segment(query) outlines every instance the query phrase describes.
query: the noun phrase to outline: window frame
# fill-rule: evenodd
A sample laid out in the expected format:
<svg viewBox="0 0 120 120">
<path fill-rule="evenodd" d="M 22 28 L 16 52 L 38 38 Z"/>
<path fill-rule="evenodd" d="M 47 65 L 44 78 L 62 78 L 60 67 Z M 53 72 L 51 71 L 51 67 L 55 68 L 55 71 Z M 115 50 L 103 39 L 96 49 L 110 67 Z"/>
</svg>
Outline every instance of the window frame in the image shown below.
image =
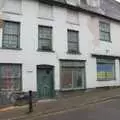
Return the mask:
<svg viewBox="0 0 120 120">
<path fill-rule="evenodd" d="M 60 60 L 60 87 L 61 91 L 77 90 L 85 89 L 86 78 L 85 74 L 86 76 L 85 67 L 85 61 L 80 61 L 74 60 L 76 61 L 72 60 L 73 61 L 69 60 Z M 63 84 L 62 77 L 62 72 L 66 70 L 64 69 L 71 70 L 72 74 L 72 87 L 70 88 L 64 88 L 62 84 Z M 82 86 L 76 87 L 74 87 L 74 81 L 73 76 L 74 78 L 73 73 L 74 72 L 77 70 L 81 72 L 84 72 L 84 75 L 83 73 L 84 80 L 82 80 Z M 79 66 L 74 65 L 76 66 L 72 65 L 74 66 L 69 65 L 69 64 L 74 63 L 77 62 L 81 63 L 80 64 Z M 66 64 L 66 65 L 65 67 L 63 64 Z M 65 63 L 69 63 L 67 64 Z"/>
<path fill-rule="evenodd" d="M 77 30 L 67 29 L 67 42 L 68 46 L 67 44 L 68 48 L 67 53 L 72 54 L 80 54 L 80 50 L 79 45 L 80 45 L 79 38 L 79 31 Z M 76 33 L 77 34 L 77 38 L 76 41 L 73 41 L 69 40 L 69 32 Z M 77 46 L 77 51 L 71 51 L 71 49 L 69 49 L 69 44 L 76 44 Z"/>
<path fill-rule="evenodd" d="M 101 41 L 109 42 L 113 42 L 111 40 L 111 26 L 109 22 L 101 21 L 99 21 L 99 36 Z M 106 30 L 101 30 L 101 24 L 104 24 L 109 26 L 109 32 L 105 31 Z M 101 39 L 101 33 L 108 34 L 109 36 L 109 40 Z"/>
<path fill-rule="evenodd" d="M 51 26 L 42 25 L 38 25 L 38 51 L 47 52 L 52 52 L 53 50 L 53 27 Z M 49 39 L 44 38 L 40 38 L 40 27 L 43 28 L 47 28 L 51 29 L 51 38 Z M 50 49 L 46 49 L 46 50 L 39 47 L 39 41 L 40 39 L 44 40 L 42 39 L 47 40 L 50 42 Z M 42 48 L 42 45 L 41 46 Z"/>
<path fill-rule="evenodd" d="M 112 75 L 115 75 L 113 77 L 115 78 L 111 79 L 110 79 L 106 76 L 105 80 L 104 78 L 100 79 L 99 80 L 98 75 L 97 77 L 97 81 L 111 81 L 116 80 L 116 72 L 115 59 L 104 59 L 106 58 L 101 59 L 97 58 L 96 61 L 96 68 L 97 74 L 96 75 L 98 74 L 98 70 L 97 69 L 98 65 L 103 65 L 101 66 L 106 65 L 110 65 L 111 63 L 114 71 L 112 71 Z M 104 72 L 104 71 L 105 70 L 101 71 Z M 114 72 L 114 73 L 113 74 L 113 72 Z"/>
<path fill-rule="evenodd" d="M 12 21 L 4 20 L 3 22 L 3 26 L 2 39 L 2 49 L 10 49 L 17 50 L 21 49 L 20 46 L 20 37 L 21 27 L 21 23 L 20 22 Z M 4 35 L 9 35 L 13 36 L 11 35 L 17 36 L 18 40 L 17 41 L 17 47 L 16 48 L 10 47 L 5 47 L 3 42 L 4 40 Z M 4 27 L 6 22 L 9 23 L 14 23 L 19 25 L 18 31 L 18 35 L 12 34 L 13 35 L 9 34 L 5 34 L 5 30 Z"/>
<path fill-rule="evenodd" d="M 9 65 L 12 66 L 12 65 L 16 65 L 16 66 L 19 65 L 20 66 L 20 73 L 21 75 L 20 75 L 20 89 L 19 90 L 14 90 L 14 91 L 22 91 L 22 64 L 21 63 L 0 63 L 0 66 L 2 66 L 3 65 L 4 66 L 4 65 Z M 1 86 L 0 86 L 0 90 L 8 90 L 8 89 L 1 88 Z M 0 71 L 1 72 L 1 71 Z M 1 73 L 0 73 L 1 74 Z"/>
</svg>

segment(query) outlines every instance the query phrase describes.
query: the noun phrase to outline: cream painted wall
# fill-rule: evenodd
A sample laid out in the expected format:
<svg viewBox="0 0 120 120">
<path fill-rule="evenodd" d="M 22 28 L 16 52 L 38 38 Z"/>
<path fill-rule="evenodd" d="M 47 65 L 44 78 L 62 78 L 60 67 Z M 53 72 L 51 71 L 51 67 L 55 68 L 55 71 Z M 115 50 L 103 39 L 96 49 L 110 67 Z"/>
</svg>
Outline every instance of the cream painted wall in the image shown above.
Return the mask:
<svg viewBox="0 0 120 120">
<path fill-rule="evenodd" d="M 117 80 L 115 81 L 101 82 L 96 81 L 97 78 L 96 73 L 96 59 L 91 57 L 91 53 L 95 53 L 106 54 L 106 49 L 111 51 L 107 54 L 120 56 L 119 47 L 120 49 L 119 38 L 120 25 L 116 23 L 111 21 L 111 33 L 112 43 L 102 42 L 99 41 L 99 20 L 100 18 L 95 17 L 81 13 L 78 14 L 78 22 L 77 24 L 71 23 L 68 22 L 67 14 L 67 10 L 64 8 L 56 7 L 54 6 L 51 8 L 53 16 L 52 18 L 47 16 L 41 17 L 43 16 L 39 13 L 40 7 L 37 1 L 31 0 L 22 0 L 21 14 L 16 14 L 5 12 L 1 13 L 4 20 L 16 21 L 21 22 L 21 29 L 20 42 L 21 50 L 6 50 L 0 49 L 0 56 L 0 63 L 20 63 L 23 65 L 22 80 L 23 87 L 23 91 L 33 90 L 36 91 L 37 89 L 36 67 L 38 65 L 45 64 L 54 65 L 55 67 L 54 77 L 55 85 L 55 89 L 58 90 L 60 89 L 60 72 L 59 59 L 85 60 L 86 60 L 86 84 L 87 88 L 91 88 L 110 85 L 111 86 L 116 85 L 120 85 L 120 79 L 119 60 L 116 60 L 116 76 Z M 39 52 L 37 51 L 38 41 L 38 25 L 43 25 L 52 26 L 53 28 L 53 38 L 52 42 L 53 46 L 53 51 L 55 51 L 51 53 L 45 52 Z M 69 55 L 67 52 L 67 29 L 79 30 L 79 35 L 80 41 L 79 39 L 80 46 L 79 44 L 80 53 L 82 54 L 76 55 Z M 0 30 L 0 48 L 2 47 L 2 33 L 1 35 L 2 30 Z"/>
</svg>

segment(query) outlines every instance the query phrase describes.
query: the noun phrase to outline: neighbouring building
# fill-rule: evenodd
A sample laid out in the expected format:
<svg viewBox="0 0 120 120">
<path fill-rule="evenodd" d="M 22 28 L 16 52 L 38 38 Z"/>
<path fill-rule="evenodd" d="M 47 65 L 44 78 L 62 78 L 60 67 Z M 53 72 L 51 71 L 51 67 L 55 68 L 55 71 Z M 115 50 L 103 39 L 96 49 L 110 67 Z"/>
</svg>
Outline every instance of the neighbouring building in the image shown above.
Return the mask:
<svg viewBox="0 0 120 120">
<path fill-rule="evenodd" d="M 54 97 L 65 91 L 79 91 L 85 89 L 109 86 L 120 86 L 120 19 L 120 4 L 113 0 L 0 0 L 0 95 L 3 97 L 0 97 L 0 102 L 5 104 L 9 101 L 13 101 L 14 93 L 19 92 L 27 92 L 30 90 L 34 91 L 39 99 L 46 99 Z"/>
</svg>

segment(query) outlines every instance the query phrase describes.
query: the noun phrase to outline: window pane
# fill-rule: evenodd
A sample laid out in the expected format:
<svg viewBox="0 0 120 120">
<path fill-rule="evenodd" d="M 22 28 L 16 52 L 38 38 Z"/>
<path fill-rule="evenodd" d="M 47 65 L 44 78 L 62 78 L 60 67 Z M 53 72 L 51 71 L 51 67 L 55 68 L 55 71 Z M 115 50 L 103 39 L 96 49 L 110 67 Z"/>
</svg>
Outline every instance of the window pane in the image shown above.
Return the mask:
<svg viewBox="0 0 120 120">
<path fill-rule="evenodd" d="M 110 41 L 110 37 L 109 33 L 106 33 L 105 35 L 105 39 L 106 41 Z"/>
<path fill-rule="evenodd" d="M 5 21 L 4 30 L 5 30 L 4 33 L 8 34 L 12 34 L 10 35 L 15 34 L 17 35 L 19 32 L 19 24 L 18 23 L 6 22 Z"/>
<path fill-rule="evenodd" d="M 109 33 L 101 32 L 100 33 L 100 38 L 101 40 L 110 41 L 110 34 Z"/>
<path fill-rule="evenodd" d="M 18 37 L 13 35 L 4 35 L 3 47 L 10 48 L 17 48 L 18 42 Z"/>
<path fill-rule="evenodd" d="M 39 29 L 39 37 L 38 44 L 38 48 L 42 50 L 51 50 L 52 46 L 51 44 L 52 40 L 52 29 L 53 28 L 49 27 L 40 26 Z"/>
<path fill-rule="evenodd" d="M 78 51 L 78 44 L 77 43 L 69 42 L 68 45 L 68 51 L 72 53 L 77 53 Z"/>
<path fill-rule="evenodd" d="M 39 49 L 44 50 L 51 50 L 51 44 L 50 40 L 46 40 L 42 39 L 38 41 Z"/>
<path fill-rule="evenodd" d="M 98 80 L 114 80 L 115 78 L 115 64 L 111 63 L 97 63 L 97 76 Z"/>
<path fill-rule="evenodd" d="M 104 32 L 100 32 L 100 38 L 101 40 L 105 40 L 105 33 Z"/>
<path fill-rule="evenodd" d="M 77 70 L 77 69 L 73 71 L 73 80 L 74 88 L 78 88 L 83 87 L 84 77 L 84 71 L 83 70 L 85 69 L 82 68 L 80 69 Z"/>
<path fill-rule="evenodd" d="M 72 88 L 72 70 L 67 69 L 63 69 L 62 72 L 62 77 L 61 81 L 62 85 L 62 88 Z"/>
<path fill-rule="evenodd" d="M 100 38 L 101 40 L 110 41 L 110 24 L 105 23 L 101 22 L 100 23 Z"/>
<path fill-rule="evenodd" d="M 61 61 L 60 65 L 61 63 L 61 86 L 62 88 L 66 88 L 69 89 L 67 88 L 73 89 L 78 88 L 82 89 L 80 88 L 84 88 L 84 83 L 85 77 L 84 79 L 85 73 L 85 63 L 84 65 L 82 60 L 81 62 L 79 61 Z M 82 66 L 78 64 L 83 64 Z"/>
<path fill-rule="evenodd" d="M 75 53 L 73 52 L 77 53 L 79 50 L 78 51 L 79 44 L 78 39 L 79 41 L 79 32 L 77 31 L 68 30 L 68 52 L 71 52 Z"/>
<path fill-rule="evenodd" d="M 21 70 L 21 65 L 16 65 L 6 64 L 2 65 L 1 63 L 0 68 L 0 80 L 1 86 L 0 87 L 1 89 L 10 90 L 20 90 L 21 88 L 21 73 L 22 75 Z"/>
<path fill-rule="evenodd" d="M 78 31 L 76 31 L 68 30 L 68 41 L 74 41 L 78 42 L 78 40 L 79 36 Z"/>
<path fill-rule="evenodd" d="M 19 48 L 20 47 L 19 45 L 20 35 L 19 37 L 20 29 L 20 24 L 18 23 L 10 22 L 6 22 L 4 23 L 3 36 L 3 47 L 8 48 Z"/>
</svg>

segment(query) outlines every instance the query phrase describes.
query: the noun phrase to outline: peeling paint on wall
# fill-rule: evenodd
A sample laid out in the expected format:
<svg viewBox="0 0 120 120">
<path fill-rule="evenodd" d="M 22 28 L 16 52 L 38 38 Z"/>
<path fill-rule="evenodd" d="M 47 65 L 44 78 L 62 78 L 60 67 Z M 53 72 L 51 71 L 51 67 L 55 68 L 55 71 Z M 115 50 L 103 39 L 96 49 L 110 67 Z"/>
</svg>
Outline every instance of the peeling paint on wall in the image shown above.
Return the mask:
<svg viewBox="0 0 120 120">
<path fill-rule="evenodd" d="M 98 47 L 100 45 L 99 34 L 99 21 L 94 17 L 89 17 L 88 19 L 88 23 L 87 26 L 88 24 L 88 29 L 89 29 L 93 37 L 92 42 L 94 46 L 94 48 Z"/>
</svg>

